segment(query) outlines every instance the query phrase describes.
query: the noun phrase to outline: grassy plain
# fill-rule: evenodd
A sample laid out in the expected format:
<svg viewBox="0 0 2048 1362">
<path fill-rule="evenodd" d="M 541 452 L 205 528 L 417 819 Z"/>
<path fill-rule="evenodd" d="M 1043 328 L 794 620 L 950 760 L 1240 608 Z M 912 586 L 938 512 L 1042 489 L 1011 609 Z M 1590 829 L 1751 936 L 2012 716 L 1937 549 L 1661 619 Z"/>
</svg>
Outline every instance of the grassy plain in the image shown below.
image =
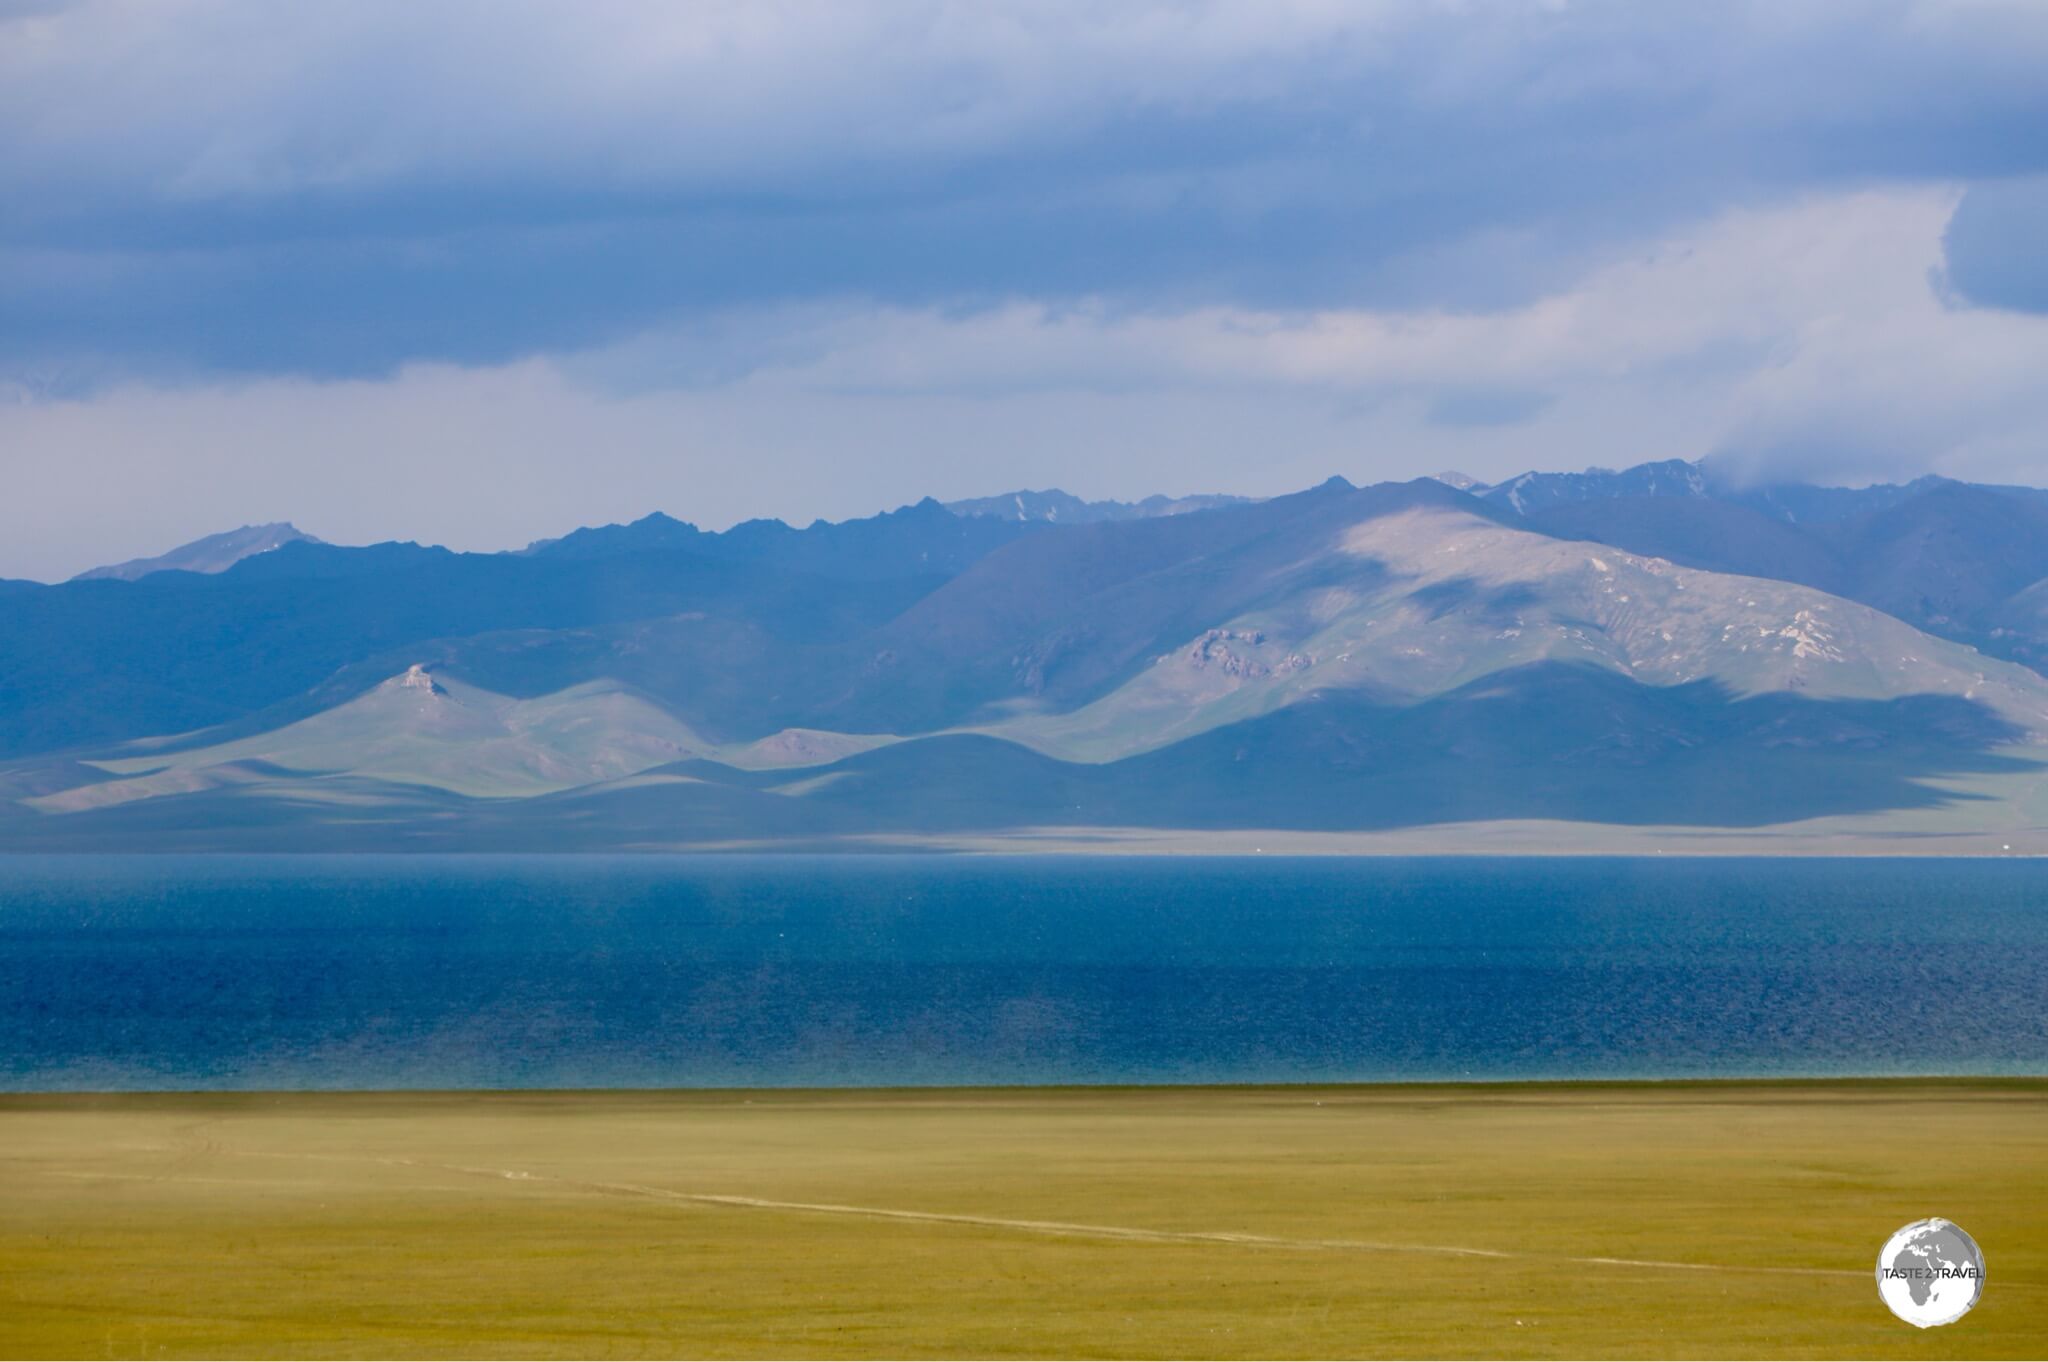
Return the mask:
<svg viewBox="0 0 2048 1362">
<path fill-rule="evenodd" d="M 1096 1090 L 81 1096 L 0 1097 L 0 1355 L 15 1356 L 1322 1356 L 2040 1356 L 2048 1353 L 2048 1081 L 2008 1081 Z M 1956 1219 L 1984 1245 L 1989 1271 L 1984 1303 L 1956 1326 L 1921 1332 L 1894 1321 L 1879 1304 L 1871 1271 L 1878 1246 L 1900 1224 L 1932 1213 Z"/>
</svg>

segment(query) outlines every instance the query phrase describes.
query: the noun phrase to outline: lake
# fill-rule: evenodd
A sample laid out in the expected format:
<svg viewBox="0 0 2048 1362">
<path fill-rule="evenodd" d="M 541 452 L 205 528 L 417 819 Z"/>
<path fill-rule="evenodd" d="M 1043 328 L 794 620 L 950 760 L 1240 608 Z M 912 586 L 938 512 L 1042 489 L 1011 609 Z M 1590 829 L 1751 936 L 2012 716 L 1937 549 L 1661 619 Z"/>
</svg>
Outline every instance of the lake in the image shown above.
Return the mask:
<svg viewBox="0 0 2048 1362">
<path fill-rule="evenodd" d="M 192 857 L 0 857 L 0 1087 L 8 1090 L 1257 1082 L 2048 1073 L 2048 864 L 2026 860 L 1102 858 L 1076 857 Z"/>
</svg>

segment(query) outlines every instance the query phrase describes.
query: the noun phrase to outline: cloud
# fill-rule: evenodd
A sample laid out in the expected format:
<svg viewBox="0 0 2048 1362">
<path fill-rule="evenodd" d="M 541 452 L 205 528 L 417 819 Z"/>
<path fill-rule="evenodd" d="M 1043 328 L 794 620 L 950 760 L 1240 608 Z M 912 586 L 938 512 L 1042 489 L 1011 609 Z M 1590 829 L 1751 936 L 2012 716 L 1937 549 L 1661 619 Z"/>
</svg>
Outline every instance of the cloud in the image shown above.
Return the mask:
<svg viewBox="0 0 2048 1362">
<path fill-rule="evenodd" d="M 83 391 L 130 374 L 191 380 L 222 373 L 372 376 L 425 360 L 490 365 L 586 349 L 720 314 L 847 304 L 899 309 L 1078 304 L 1142 310 L 1499 309 L 1552 295 L 1677 226 L 1731 209 L 1883 182 L 1929 183 L 2048 170 L 2048 147 L 2025 131 L 2048 123 L 2048 11 L 2022 3 L 1661 6 L 1401 3 L 867 4 L 397 3 L 315 7 L 212 0 L 91 0 L 0 13 L 0 374 L 53 391 Z"/>
<path fill-rule="evenodd" d="M 1971 187 L 1961 200 L 1945 234 L 1945 281 L 1964 299 L 1975 304 L 2048 314 L 2048 178 L 2048 174 L 1984 182 Z"/>
<path fill-rule="evenodd" d="M 1503 389 L 1446 390 L 1429 403 L 1424 417 L 1431 425 L 1454 427 L 1494 427 L 1519 425 L 1533 418 L 1554 400 L 1551 394 Z"/>
<path fill-rule="evenodd" d="M 1445 308 L 1135 308 L 1103 300 L 939 308 L 844 302 L 732 309 L 571 355 L 484 366 L 423 364 L 377 379 L 262 378 L 175 384 L 126 382 L 82 395 L 0 404 L 7 496 L 0 499 L 0 575 L 60 576 L 246 522 L 286 519 L 338 543 L 397 537 L 493 549 L 659 508 L 713 527 L 758 514 L 803 520 L 867 514 L 929 494 L 950 498 L 1055 484 L 1090 497 L 1209 491 L 1276 494 L 1340 473 L 1362 482 L 1456 466 L 1490 481 L 1525 470 L 1720 454 L 1735 468 L 1850 481 L 1934 471 L 1993 481 L 2040 481 L 2048 405 L 2048 317 L 1950 304 L 1932 286 L 1959 191 L 1938 188 L 1823 195 L 1769 208 L 1741 208 L 1674 230 L 1552 294 L 1482 313 Z"/>
<path fill-rule="evenodd" d="M 979 308 L 821 307 L 646 333 L 629 344 L 587 352 L 571 368 L 600 387 L 616 369 L 645 386 L 660 386 L 665 362 L 680 385 L 705 380 L 723 362 L 736 372 L 815 391 L 983 396 L 1021 390 L 1286 388 L 1342 396 L 1416 394 L 1455 405 L 1475 394 L 1529 394 L 1570 388 L 1734 383 L 1882 337 L 1916 354 L 1952 348 L 1961 336 L 2004 329 L 1996 319 L 1946 307 L 1929 285 L 1958 193 L 1945 187 L 1817 196 L 1774 207 L 1730 210 L 1641 244 L 1633 254 L 1527 303 L 1480 312 L 1449 308 L 1258 308 L 1230 305 L 1136 308 L 1100 297 L 1059 304 L 1017 301 Z"/>
<path fill-rule="evenodd" d="M 2048 7 L 2002 0 L 1676 6 L 1336 0 L 631 3 L 507 0 L 296 6 L 245 0 L 0 0 L 0 574 L 60 575 L 249 521 L 290 518 L 338 542 L 398 536 L 493 548 L 659 507 L 713 525 L 752 515 L 855 516 L 918 497 L 1060 484 L 1087 496 L 1284 491 L 1340 472 L 1359 481 L 1458 466 L 1480 476 L 1715 453 L 1737 468 L 1847 480 L 1921 473 L 2041 481 L 2048 310 L 2039 261 L 2048 166 Z"/>
</svg>

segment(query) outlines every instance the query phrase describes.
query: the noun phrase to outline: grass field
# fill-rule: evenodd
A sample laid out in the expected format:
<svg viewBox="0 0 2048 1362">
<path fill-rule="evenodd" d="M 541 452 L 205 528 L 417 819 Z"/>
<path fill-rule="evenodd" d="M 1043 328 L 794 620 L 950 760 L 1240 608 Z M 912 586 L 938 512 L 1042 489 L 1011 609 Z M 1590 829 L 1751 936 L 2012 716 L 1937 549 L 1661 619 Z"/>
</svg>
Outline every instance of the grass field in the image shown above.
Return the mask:
<svg viewBox="0 0 2048 1362">
<path fill-rule="evenodd" d="M 1087 1355 L 1092 1356 L 2041 1356 L 2048 1353 L 2048 1081 L 984 1091 L 0 1097 L 0 1355 L 17 1356 Z M 1958 1325 L 1922 1332 L 1894 1321 L 1877 1300 L 1872 1264 L 1889 1232 L 1930 1213 L 1954 1218 L 1985 1248 L 1986 1298 Z"/>
</svg>

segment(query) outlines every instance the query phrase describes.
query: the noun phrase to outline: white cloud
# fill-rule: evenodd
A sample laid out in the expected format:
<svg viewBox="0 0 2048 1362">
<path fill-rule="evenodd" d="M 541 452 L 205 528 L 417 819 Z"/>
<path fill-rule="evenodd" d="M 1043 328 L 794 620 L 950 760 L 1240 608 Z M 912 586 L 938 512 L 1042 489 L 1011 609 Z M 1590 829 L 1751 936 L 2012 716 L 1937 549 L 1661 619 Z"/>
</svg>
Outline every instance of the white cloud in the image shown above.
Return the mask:
<svg viewBox="0 0 2048 1362">
<path fill-rule="evenodd" d="M 126 378 L 265 373 L 356 378 L 422 362 L 490 364 L 621 340 L 650 326 L 703 327 L 720 308 L 828 310 L 847 297 L 905 310 L 1015 300 L 1074 309 L 1068 338 L 1114 319 L 1214 310 L 1218 326 L 1276 329 L 1259 360 L 1298 372 L 1396 367 L 1365 353 L 1413 343 L 1347 320 L 1346 308 L 1496 308 L 1549 294 L 1555 305 L 1499 338 L 1540 368 L 1582 278 L 1632 241 L 1715 214 L 1872 185 L 1919 185 L 2048 168 L 2048 144 L 2028 134 L 2048 117 L 2048 8 L 1871 0 L 1805 7 L 1760 0 L 1700 6 L 1548 5 L 1512 0 L 1144 0 L 1104 7 L 1077 0 L 594 1 L 374 0 L 325 7 L 246 0 L 81 0 L 0 17 L 0 382 L 53 372 L 76 386 Z M 1243 345 L 1189 338 L 1233 367 Z"/>
<path fill-rule="evenodd" d="M 1932 286 L 1958 190 L 1939 187 L 1820 196 L 1777 208 L 1736 210 L 1667 237 L 1551 296 L 1500 312 L 1279 311 L 1210 307 L 1172 313 L 1136 312 L 1103 304 L 1014 304 L 966 314 L 899 309 L 780 313 L 772 347 L 755 352 L 748 383 L 820 394 L 993 396 L 1026 392 L 1294 391 L 1392 403 L 1421 394 L 1478 389 L 1553 394 L 1578 407 L 1648 405 L 1670 414 L 1661 428 L 1633 432 L 1643 451 L 1725 452 L 1822 476 L 1875 476 L 1941 466 L 1963 474 L 1994 444 L 2048 433 L 2048 318 L 1955 306 Z M 659 381 L 666 346 L 682 382 L 706 361 L 698 342 L 654 335 L 581 359 L 580 373 Z M 749 348 L 743 337 L 721 352 L 728 362 Z M 1527 441 L 1527 428 L 1495 437 L 1503 443 Z"/>
<path fill-rule="evenodd" d="M 185 388 L 121 387 L 87 398 L 0 406 L 0 575 L 60 575 L 250 520 L 287 519 L 341 542 L 398 536 L 489 549 L 658 508 L 714 526 L 752 515 L 835 518 L 870 513 L 929 493 L 948 498 L 1053 483 L 1092 496 L 1198 491 L 1282 492 L 1339 472 L 1360 481 L 1459 466 L 1481 476 L 1733 450 L 1773 470 L 1851 478 L 1935 470 L 1987 479 L 2046 481 L 2048 318 L 1951 306 L 1931 286 L 1952 189 L 1856 193 L 1727 214 L 1656 242 L 1552 298 L 1488 314 L 1265 311 L 1210 307 L 1163 313 L 1021 303 L 970 312 L 824 305 L 729 315 L 692 336 L 668 331 L 597 351 L 489 368 L 416 366 L 387 381 L 269 380 Z M 1522 424 L 1431 425 L 1435 398 L 1495 389 L 1548 395 Z"/>
</svg>

